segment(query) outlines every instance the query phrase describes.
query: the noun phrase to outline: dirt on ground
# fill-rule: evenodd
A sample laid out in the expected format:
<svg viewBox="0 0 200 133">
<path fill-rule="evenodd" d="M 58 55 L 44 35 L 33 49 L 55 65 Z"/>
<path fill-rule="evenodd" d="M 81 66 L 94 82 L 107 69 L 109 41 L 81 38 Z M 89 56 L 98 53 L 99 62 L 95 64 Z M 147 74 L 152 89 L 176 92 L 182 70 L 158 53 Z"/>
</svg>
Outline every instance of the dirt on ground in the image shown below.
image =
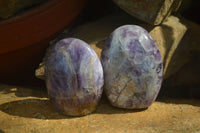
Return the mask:
<svg viewBox="0 0 200 133">
<path fill-rule="evenodd" d="M 88 115 L 80 117 L 71 117 L 63 115 L 55 111 L 50 102 L 48 98 L 47 91 L 43 90 L 39 90 L 34 88 L 10 86 L 0 84 L 0 133 L 42 133 L 48 132 L 49 133 L 113 133 L 111 132 L 120 133 L 135 133 L 133 132 L 142 133 L 149 133 L 154 132 L 158 133 L 165 132 L 169 133 L 174 132 L 189 133 L 193 132 L 195 133 L 200 132 L 200 100 L 190 99 L 161 99 L 154 102 L 148 109 L 136 110 L 129 110 L 116 108 L 111 106 L 104 95 L 102 99 L 97 108 L 96 111 Z"/>
</svg>

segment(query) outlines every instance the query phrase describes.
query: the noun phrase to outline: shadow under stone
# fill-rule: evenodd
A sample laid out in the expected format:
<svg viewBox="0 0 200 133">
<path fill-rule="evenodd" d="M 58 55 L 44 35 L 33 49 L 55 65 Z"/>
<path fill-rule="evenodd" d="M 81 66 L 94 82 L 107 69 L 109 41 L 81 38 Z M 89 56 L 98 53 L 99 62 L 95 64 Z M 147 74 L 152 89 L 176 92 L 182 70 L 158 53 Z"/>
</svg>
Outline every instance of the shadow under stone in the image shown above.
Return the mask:
<svg viewBox="0 0 200 133">
<path fill-rule="evenodd" d="M 194 99 L 190 99 L 176 98 L 168 98 L 164 97 L 166 98 L 158 98 L 158 100 L 157 101 L 169 104 L 179 104 L 177 105 L 185 104 L 195 106 L 200 107 L 200 100 Z"/>
<path fill-rule="evenodd" d="M 24 99 L 26 100 L 21 100 L 5 103 L 1 105 L 0 104 L 0 109 L 1 111 L 13 116 L 25 117 L 27 118 L 46 119 L 70 119 L 77 118 L 79 117 L 75 117 L 63 115 L 55 110 L 51 104 L 49 100 L 45 99 Z M 121 114 L 139 112 L 147 110 L 145 109 L 138 109 L 134 110 L 128 109 L 122 109 L 114 107 L 105 99 L 105 96 L 101 101 L 97 107 L 97 109 L 93 112 L 90 114 Z"/>
<path fill-rule="evenodd" d="M 46 89 L 43 87 L 39 88 L 33 87 L 22 87 L 14 86 L 4 85 L 0 84 L 0 93 L 7 94 L 12 93 L 16 93 L 14 94 L 18 97 L 30 97 L 28 96 L 42 98 L 46 98 L 48 97 Z"/>
<path fill-rule="evenodd" d="M 165 97 L 177 98 L 192 99 L 200 99 L 200 68 L 200 54 L 196 54 L 196 56 L 186 64 L 175 74 L 168 78 L 163 82 L 161 90 L 159 94 L 159 96 L 160 98 Z"/>
<path fill-rule="evenodd" d="M 102 97 L 102 98 L 98 106 L 97 107 L 96 111 L 93 113 L 98 114 L 121 114 L 132 113 L 141 112 L 146 110 L 149 108 L 139 109 L 124 109 L 115 107 L 111 105 L 109 101 L 105 95 L 104 93 Z"/>
<path fill-rule="evenodd" d="M 0 133 L 6 133 L 4 131 L 0 129 Z"/>
<path fill-rule="evenodd" d="M 49 100 L 31 99 L 27 99 L 23 100 L 20 100 L 12 102 L 5 103 L 1 105 L 0 104 L 0 109 L 1 111 L 6 113 L 10 115 L 16 116 L 29 118 L 44 119 L 67 119 L 72 118 L 74 117 L 70 117 L 63 115 L 60 114 L 54 110 Z"/>
</svg>

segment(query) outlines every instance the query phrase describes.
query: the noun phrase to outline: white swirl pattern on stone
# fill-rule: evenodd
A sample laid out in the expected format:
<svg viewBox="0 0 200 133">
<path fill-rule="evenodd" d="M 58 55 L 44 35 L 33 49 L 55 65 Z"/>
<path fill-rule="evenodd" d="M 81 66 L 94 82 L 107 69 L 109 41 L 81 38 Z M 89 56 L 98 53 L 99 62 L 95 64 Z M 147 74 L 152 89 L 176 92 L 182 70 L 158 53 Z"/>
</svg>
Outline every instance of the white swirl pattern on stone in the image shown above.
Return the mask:
<svg viewBox="0 0 200 133">
<path fill-rule="evenodd" d="M 106 41 L 103 49 L 101 58 L 104 71 L 105 83 L 105 91 L 108 98 L 112 105 L 116 106 L 116 107 L 132 109 L 137 108 L 145 108 L 151 105 L 157 96 L 161 86 L 162 80 L 163 66 L 161 56 L 159 51 L 154 41 L 147 31 L 141 27 L 134 25 L 126 25 L 118 28 L 112 33 Z"/>
<path fill-rule="evenodd" d="M 104 81 L 103 76 L 103 71 L 101 63 L 97 55 L 91 47 L 83 41 L 78 39 L 72 38 L 68 38 L 60 41 L 52 48 L 50 52 L 46 62 L 45 75 L 46 84 L 48 91 L 50 99 L 55 108 L 61 111 L 65 114 L 75 116 L 85 115 L 94 111 L 100 99 L 102 94 Z"/>
</svg>

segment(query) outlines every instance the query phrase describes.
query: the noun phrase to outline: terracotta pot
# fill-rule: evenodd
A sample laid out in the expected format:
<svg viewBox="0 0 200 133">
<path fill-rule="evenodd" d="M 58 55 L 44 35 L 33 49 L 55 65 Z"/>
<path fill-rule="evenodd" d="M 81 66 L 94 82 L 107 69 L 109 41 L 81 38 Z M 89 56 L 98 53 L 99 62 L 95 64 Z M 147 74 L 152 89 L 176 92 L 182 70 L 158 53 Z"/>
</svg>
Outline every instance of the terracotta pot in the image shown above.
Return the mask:
<svg viewBox="0 0 200 133">
<path fill-rule="evenodd" d="M 20 84 L 25 85 L 36 80 L 34 77 L 34 71 L 37 67 L 42 58 L 50 40 L 54 38 L 79 14 L 85 5 L 87 0 L 49 0 L 49 1 L 36 7 L 9 19 L 4 21 L 0 22 L 0 76 L 0 82 L 4 82 L 12 84 Z"/>
</svg>

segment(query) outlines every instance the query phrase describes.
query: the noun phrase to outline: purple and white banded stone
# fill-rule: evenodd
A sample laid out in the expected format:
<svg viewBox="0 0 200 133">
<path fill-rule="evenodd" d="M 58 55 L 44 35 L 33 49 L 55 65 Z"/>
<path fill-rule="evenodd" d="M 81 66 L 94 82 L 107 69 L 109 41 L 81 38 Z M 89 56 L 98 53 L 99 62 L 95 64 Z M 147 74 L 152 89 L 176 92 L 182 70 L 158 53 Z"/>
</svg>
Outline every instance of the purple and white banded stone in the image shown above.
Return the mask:
<svg viewBox="0 0 200 133">
<path fill-rule="evenodd" d="M 148 107 L 153 103 L 157 96 L 161 86 L 162 82 L 163 65 L 161 57 L 159 50 L 154 41 L 147 31 L 141 27 L 136 25 L 124 25 L 114 30 L 106 41 L 104 46 L 102 52 L 101 58 L 104 72 L 104 88 L 107 96 L 109 100 L 112 105 L 120 108 L 135 109 L 140 108 L 144 108 Z"/>
<path fill-rule="evenodd" d="M 100 100 L 102 94 L 104 81 L 103 76 L 103 71 L 101 63 L 97 55 L 93 49 L 87 44 L 83 41 L 78 39 L 72 38 L 68 38 L 60 41 L 52 48 L 50 52 L 46 62 L 45 75 L 46 84 L 48 91 L 49 97 L 51 102 L 56 109 L 67 115 L 75 116 L 79 116 L 88 114 L 95 110 L 97 105 Z"/>
</svg>

